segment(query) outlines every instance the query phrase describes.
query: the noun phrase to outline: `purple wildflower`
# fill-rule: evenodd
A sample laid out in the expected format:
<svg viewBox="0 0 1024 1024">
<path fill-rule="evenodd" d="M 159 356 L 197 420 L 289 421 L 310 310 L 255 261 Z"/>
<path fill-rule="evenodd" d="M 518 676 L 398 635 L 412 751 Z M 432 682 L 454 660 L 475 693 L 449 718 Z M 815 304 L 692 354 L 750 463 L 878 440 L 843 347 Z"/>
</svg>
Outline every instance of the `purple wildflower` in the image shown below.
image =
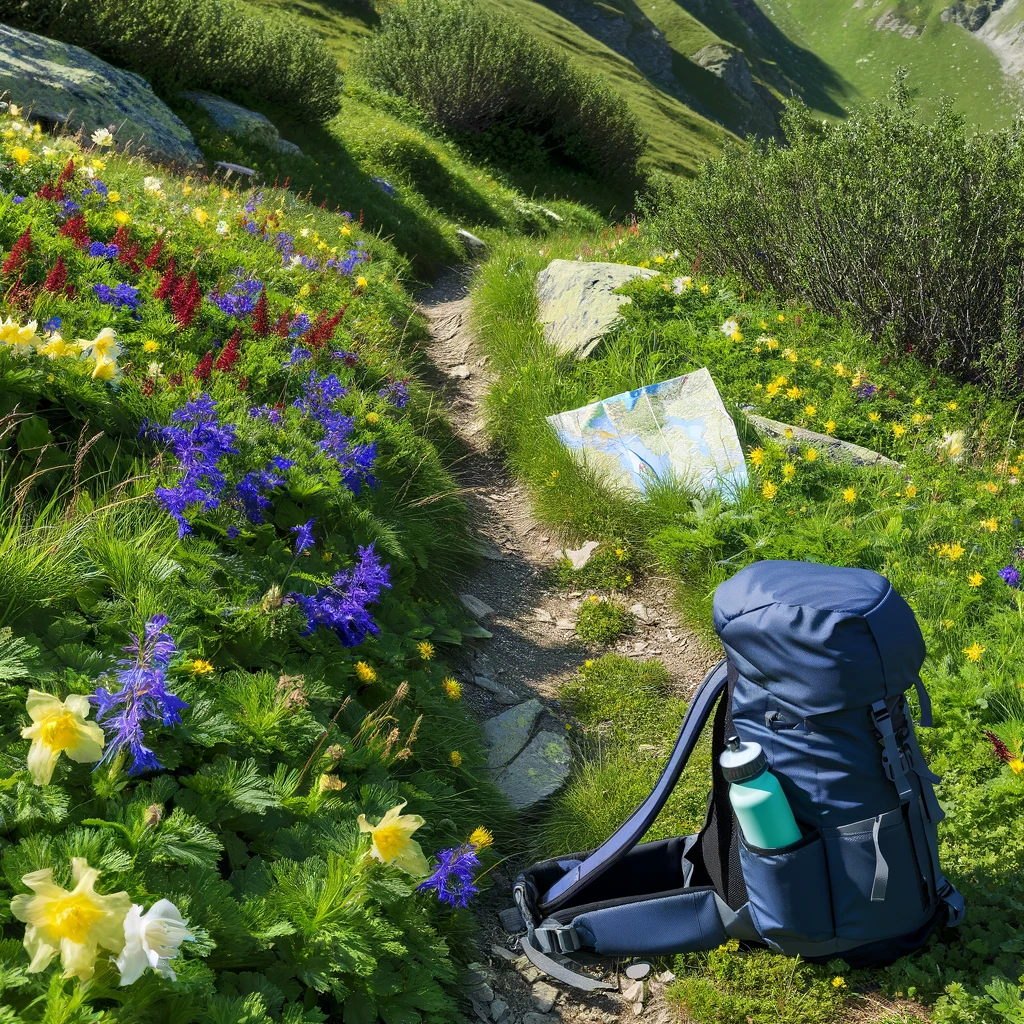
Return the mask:
<svg viewBox="0 0 1024 1024">
<path fill-rule="evenodd" d="M 237 538 L 240 534 L 239 528 L 235 526 L 230 526 L 227 531 L 227 535 L 228 539 L 233 539 Z"/>
<path fill-rule="evenodd" d="M 116 311 L 126 307 L 134 314 L 137 313 L 139 298 L 138 293 L 139 289 L 124 283 L 120 283 L 113 288 L 104 284 L 94 284 L 93 289 L 98 299 L 102 303 L 112 305 Z"/>
<path fill-rule="evenodd" d="M 255 524 L 262 524 L 264 520 L 262 513 L 271 503 L 265 492 L 271 491 L 285 482 L 284 473 L 294 465 L 294 461 L 275 456 L 265 469 L 247 473 L 235 487 L 236 495 L 247 517 Z"/>
<path fill-rule="evenodd" d="M 409 395 L 407 381 L 390 378 L 388 384 L 377 392 L 379 396 L 393 405 L 398 408 L 402 408 L 408 403 Z"/>
<path fill-rule="evenodd" d="M 12 199 L 12 204 L 19 205 L 25 202 L 26 197 L 22 196 L 14 196 Z"/>
<path fill-rule="evenodd" d="M 147 622 L 142 639 L 131 633 L 132 643 L 124 649 L 131 657 L 119 660 L 115 676 L 121 688 L 113 694 L 104 687 L 99 687 L 89 700 L 97 707 L 96 721 L 102 725 L 107 735 L 107 745 L 101 763 L 109 763 L 122 749 L 127 748 L 134 759 L 128 770 L 131 775 L 162 768 L 153 751 L 144 744 L 143 723 L 148 720 L 160 720 L 165 727 L 181 723 L 180 712 L 187 707 L 186 703 L 166 689 L 165 675 L 170 659 L 178 651 L 172 637 L 163 631 L 169 620 L 166 615 L 155 615 Z"/>
<path fill-rule="evenodd" d="M 244 272 L 240 268 L 236 272 L 236 280 L 227 291 L 222 294 L 215 291 L 208 293 L 207 298 L 223 312 L 238 319 L 253 313 L 264 285 L 258 280 L 244 277 Z"/>
<path fill-rule="evenodd" d="M 477 894 L 479 890 L 473 883 L 474 872 L 480 865 L 476 847 L 470 843 L 460 847 L 443 850 L 438 853 L 438 862 L 432 874 L 416 887 L 418 891 L 436 890 L 439 900 L 453 907 L 466 908 L 471 897 Z"/>
<path fill-rule="evenodd" d="M 68 218 L 80 212 L 81 207 L 70 199 L 64 199 L 59 204 L 59 208 L 58 215 L 64 218 Z"/>
<path fill-rule="evenodd" d="M 312 358 L 312 353 L 307 349 L 295 345 L 292 350 L 289 358 L 282 366 L 295 366 L 302 362 Z"/>
<path fill-rule="evenodd" d="M 280 425 L 282 418 L 281 410 L 266 404 L 264 405 L 251 407 L 249 411 L 249 416 L 254 419 L 259 419 L 263 418 L 275 425 Z"/>
<path fill-rule="evenodd" d="M 251 216 L 256 214 L 258 204 L 262 202 L 263 196 L 263 192 L 261 191 L 257 194 L 251 195 L 244 207 L 245 212 Z"/>
<path fill-rule="evenodd" d="M 304 313 L 300 313 L 295 318 L 289 328 L 289 338 L 297 338 L 304 334 L 309 330 L 311 323 L 309 316 Z"/>
<path fill-rule="evenodd" d="M 378 601 L 383 590 L 391 587 L 389 566 L 382 564 L 372 542 L 368 547 L 358 547 L 358 560 L 352 569 L 339 572 L 333 576 L 331 584 L 320 588 L 312 597 L 294 592 L 289 596 L 304 609 L 307 619 L 306 635 L 313 633 L 321 626 L 333 631 L 344 646 L 353 647 L 363 642 L 367 635 L 378 635 L 380 631 L 367 609 L 367 605 Z"/>
<path fill-rule="evenodd" d="M 43 326 L 43 331 L 47 334 L 53 333 L 59 330 L 63 321 L 60 317 L 54 316 L 45 322 Z"/>
<path fill-rule="evenodd" d="M 1020 584 L 1020 574 L 1016 567 L 1011 564 L 999 570 L 998 574 L 1008 586 L 1014 589 L 1018 589 Z"/>
<path fill-rule="evenodd" d="M 92 180 L 91 186 L 87 186 L 82 192 L 83 198 L 94 193 L 106 201 L 109 191 L 109 189 L 102 180 L 96 178 Z"/>
<path fill-rule="evenodd" d="M 349 351 L 333 351 L 332 357 L 341 361 L 347 367 L 351 368 L 356 366 L 358 362 L 358 357 L 357 353 Z"/>
<path fill-rule="evenodd" d="M 297 535 L 295 550 L 295 554 L 298 555 L 314 545 L 315 541 L 312 529 L 313 524 L 316 521 L 314 517 L 304 524 L 291 527 L 289 530 Z"/>
<path fill-rule="evenodd" d="M 182 472 L 176 486 L 155 489 L 156 500 L 179 524 L 179 538 L 192 531 L 185 515 L 188 506 L 198 504 L 207 509 L 217 508 L 227 480 L 219 462 L 224 456 L 239 453 L 235 445 L 235 427 L 229 424 L 220 425 L 215 403 L 209 395 L 203 394 L 171 414 L 171 425 L 153 428 L 144 422 L 143 433 L 167 446 L 178 460 Z"/>
<path fill-rule="evenodd" d="M 381 177 L 374 177 L 370 180 L 388 196 L 393 196 L 395 193 L 395 188 L 391 184 Z"/>
<path fill-rule="evenodd" d="M 872 398 L 878 389 L 876 385 L 869 383 L 863 383 L 857 389 L 858 400 L 866 400 Z"/>
<path fill-rule="evenodd" d="M 90 244 L 88 251 L 89 256 L 96 258 L 104 258 L 112 261 L 118 257 L 120 252 L 119 246 L 112 244 L 109 245 L 99 241 L 95 241 Z"/>
</svg>

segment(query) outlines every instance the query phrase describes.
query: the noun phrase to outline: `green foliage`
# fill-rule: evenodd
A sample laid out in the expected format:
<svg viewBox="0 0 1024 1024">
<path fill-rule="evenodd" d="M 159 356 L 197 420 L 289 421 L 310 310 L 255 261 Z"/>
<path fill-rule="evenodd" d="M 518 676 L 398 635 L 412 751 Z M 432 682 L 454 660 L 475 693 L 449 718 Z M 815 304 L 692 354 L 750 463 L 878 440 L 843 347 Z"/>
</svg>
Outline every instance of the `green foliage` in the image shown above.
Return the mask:
<svg viewBox="0 0 1024 1024">
<path fill-rule="evenodd" d="M 595 77 L 579 69 L 572 61 L 521 28 L 515 21 L 480 9 L 472 0 L 411 0 L 386 6 L 379 29 L 367 45 L 359 65 L 362 73 L 376 86 L 413 101 L 440 128 L 457 136 L 490 130 L 519 130 L 535 136 L 560 158 L 596 174 L 633 175 L 645 145 L 641 129 L 622 98 Z"/>
<path fill-rule="evenodd" d="M 339 78 L 335 59 L 317 34 L 283 15 L 251 6 L 241 0 L 143 0 L 127 5 L 116 0 L 43 0 L 28 5 L 19 0 L 0 0 L 0 19 L 78 45 L 115 64 L 143 74 L 160 91 L 169 95 L 181 89 L 204 89 L 241 100 L 287 107 L 297 117 L 318 121 L 329 119 L 338 109 Z"/>
<path fill-rule="evenodd" d="M 899 78 L 892 101 L 859 108 L 838 125 L 820 121 L 798 102 L 790 103 L 784 122 L 786 142 L 729 149 L 667 203 L 663 192 L 656 199 L 665 245 L 700 259 L 709 272 L 738 275 L 747 286 L 785 296 L 800 295 L 821 312 L 847 313 L 892 357 L 908 352 L 967 379 L 985 378 L 1010 394 L 1024 386 L 1024 352 L 1020 340 L 1024 318 L 1024 246 L 1024 197 L 1020 185 L 1024 148 L 1017 130 L 977 134 L 946 104 L 929 123 L 917 118 Z"/>
<path fill-rule="evenodd" d="M 462 842 L 477 824 L 492 824 L 501 800 L 482 778 L 485 760 L 475 723 L 442 689 L 441 645 L 461 643 L 464 615 L 438 581 L 456 583 L 471 551 L 462 503 L 437 451 L 448 431 L 416 375 L 424 328 L 403 285 L 408 262 L 353 218 L 325 212 L 282 189 L 240 191 L 181 178 L 144 162 L 39 134 L 7 114 L 0 149 L 0 264 L 7 262 L 19 238 L 32 238 L 16 271 L 1 269 L 0 416 L 0 720 L 0 1001 L 11 1022 L 314 1024 L 332 1019 L 444 1024 L 456 1019 L 454 948 L 465 948 L 468 924 L 414 887 L 417 880 L 375 860 L 357 818 L 375 822 L 401 802 L 425 821 L 415 835 L 427 855 Z M 149 971 L 126 988 L 104 950 L 88 985 L 62 978 L 59 963 L 29 975 L 24 926 L 9 910 L 28 873 L 49 868 L 66 888 L 75 856 L 99 870 L 98 893 L 123 892 L 145 909 L 163 897 L 177 905 L 194 935 L 175 958 L 176 982 Z M 36 785 L 27 767 L 28 689 L 65 697 L 121 688 L 124 647 L 159 613 L 178 650 L 162 673 L 166 689 L 185 702 L 180 721 L 147 720 L 143 738 L 160 765 L 131 775 L 135 755 L 123 751 L 99 766 L 58 755 L 50 784 Z M 188 501 L 186 533 L 153 498 L 181 480 L 181 458 L 148 432 L 204 393 L 236 449 L 204 469 L 227 477 L 217 502 Z M 311 630 L 297 599 L 335 585 L 371 542 L 390 570 L 391 587 L 369 609 L 376 631 L 354 647 L 326 628 Z M 373 477 L 355 490 L 319 444 L 323 429 L 296 407 L 313 370 L 345 389 L 334 402 L 352 443 L 373 448 Z M 276 457 L 293 462 L 255 517 L 236 485 Z M 92 255 L 74 240 L 52 192 L 62 172 L 65 197 L 76 201 L 92 241 L 119 246 L 117 255 Z M 246 279 L 266 296 L 268 331 L 258 327 L 255 311 L 230 312 L 212 301 Z M 174 258 L 178 274 L 194 273 L 198 307 L 190 318 L 157 292 Z M 101 302 L 103 288 L 127 287 L 137 309 Z M 408 404 L 389 401 L 379 393 L 400 380 L 409 388 Z M 115 366 L 104 373 L 93 346 L 108 337 Z M 294 528 L 312 520 L 313 544 L 297 552 Z M 63 286 L 51 283 L 58 260 L 67 274 Z"/>
<path fill-rule="evenodd" d="M 584 642 L 605 645 L 611 644 L 623 634 L 631 631 L 634 625 L 633 616 L 616 601 L 600 599 L 595 594 L 581 603 L 576 624 L 576 633 Z"/>
</svg>

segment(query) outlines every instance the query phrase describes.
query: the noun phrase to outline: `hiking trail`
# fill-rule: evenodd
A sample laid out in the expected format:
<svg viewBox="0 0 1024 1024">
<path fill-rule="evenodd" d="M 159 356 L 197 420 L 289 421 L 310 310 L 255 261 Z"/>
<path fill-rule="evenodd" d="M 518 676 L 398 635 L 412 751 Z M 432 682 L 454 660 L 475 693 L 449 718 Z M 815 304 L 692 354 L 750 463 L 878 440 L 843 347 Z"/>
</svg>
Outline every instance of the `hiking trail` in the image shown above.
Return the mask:
<svg viewBox="0 0 1024 1024">
<path fill-rule="evenodd" d="M 429 325 L 428 353 L 436 373 L 435 382 L 461 449 L 449 465 L 462 490 L 483 556 L 461 591 L 487 608 L 477 616 L 494 637 L 469 644 L 452 667 L 463 684 L 463 700 L 484 723 L 535 698 L 526 730 L 532 736 L 566 736 L 566 715 L 559 702 L 559 690 L 586 658 L 603 653 L 580 642 L 573 626 L 584 592 L 561 592 L 548 577 L 558 551 L 569 544 L 532 515 L 528 491 L 509 474 L 500 452 L 490 445 L 484 422 L 484 404 L 492 379 L 486 355 L 470 331 L 469 270 L 452 269 L 420 295 L 420 308 Z M 678 1020 L 678 1010 L 669 1010 L 663 995 L 666 978 L 656 964 L 643 982 L 642 1000 L 636 999 L 638 984 L 623 974 L 631 959 L 618 962 L 602 959 L 597 966 L 605 980 L 618 982 L 619 990 L 587 994 L 550 982 L 528 963 L 499 924 L 496 912 L 511 905 L 511 881 L 523 865 L 515 856 L 490 873 L 493 884 L 478 901 L 482 962 L 471 971 L 466 990 L 478 1018 L 496 1024 L 610 1024 L 641 1019 L 659 1024 Z M 630 589 L 627 600 L 644 606 L 633 633 L 616 644 L 613 650 L 630 657 L 661 659 L 681 694 L 688 697 L 716 658 L 677 617 L 670 600 L 668 582 L 650 578 Z M 510 772 L 517 761 L 514 757 L 500 773 Z"/>
</svg>

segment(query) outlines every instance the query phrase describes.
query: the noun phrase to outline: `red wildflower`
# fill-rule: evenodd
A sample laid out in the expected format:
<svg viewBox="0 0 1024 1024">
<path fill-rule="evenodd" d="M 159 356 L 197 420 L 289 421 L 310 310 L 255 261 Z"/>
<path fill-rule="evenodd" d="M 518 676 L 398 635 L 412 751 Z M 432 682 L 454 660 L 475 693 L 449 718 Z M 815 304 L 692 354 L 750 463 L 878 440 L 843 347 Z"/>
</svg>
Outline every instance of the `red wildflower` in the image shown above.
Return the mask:
<svg viewBox="0 0 1024 1024">
<path fill-rule="evenodd" d="M 249 382 L 249 378 L 245 376 L 239 377 L 238 387 L 238 391 L 243 392 L 247 389 Z"/>
<path fill-rule="evenodd" d="M 154 243 L 144 261 L 146 267 L 151 270 L 155 268 L 164 247 L 165 243 L 163 239 L 159 239 Z"/>
<path fill-rule="evenodd" d="M 175 372 L 167 378 L 168 385 L 173 388 L 182 385 L 182 374 L 179 372 Z"/>
<path fill-rule="evenodd" d="M 347 308 L 343 306 L 340 311 L 329 317 L 325 311 L 321 311 L 317 316 L 312 327 L 303 338 L 304 343 L 311 348 L 321 348 L 332 339 L 339 324 Z"/>
<path fill-rule="evenodd" d="M 281 314 L 275 323 L 274 328 L 275 333 L 281 337 L 287 337 L 289 332 L 289 319 L 288 314 Z"/>
<path fill-rule="evenodd" d="M 29 226 L 15 242 L 7 258 L 0 269 L 3 274 L 11 274 L 20 272 L 23 268 L 26 259 L 32 248 L 31 237 L 31 226 Z"/>
<path fill-rule="evenodd" d="M 65 288 L 67 283 L 67 270 L 62 255 L 58 259 L 44 281 L 43 287 L 45 291 L 52 293 L 62 292 Z"/>
<path fill-rule="evenodd" d="M 180 327 L 187 328 L 192 322 L 198 310 L 202 300 L 202 293 L 194 271 L 190 271 L 188 278 L 179 278 L 171 300 L 171 306 L 176 320 Z"/>
<path fill-rule="evenodd" d="M 266 290 L 264 287 L 261 293 L 253 312 L 252 318 L 250 324 L 253 334 L 258 337 L 266 337 L 270 331 L 270 326 L 268 314 L 268 304 Z"/>
<path fill-rule="evenodd" d="M 216 370 L 222 372 L 226 372 L 230 370 L 238 359 L 240 355 L 241 327 L 233 333 L 224 346 L 214 365 Z"/>
<path fill-rule="evenodd" d="M 169 260 L 168 265 L 157 287 L 154 292 L 154 297 L 160 300 L 168 299 L 173 295 L 178 284 L 178 278 L 175 269 L 175 262 L 173 256 Z"/>
<path fill-rule="evenodd" d="M 137 259 L 139 254 L 140 246 L 138 242 L 133 242 L 130 237 L 130 231 L 126 225 L 120 225 L 110 243 L 117 245 L 119 250 L 118 258 L 121 263 L 127 266 L 132 273 L 139 273 L 141 269 Z"/>
<path fill-rule="evenodd" d="M 59 234 L 72 239 L 76 246 L 80 248 L 87 248 L 90 243 L 85 217 L 81 214 L 77 214 L 67 219 L 59 230 Z"/>
<path fill-rule="evenodd" d="M 213 364 L 213 357 L 211 352 L 207 352 L 197 365 L 193 371 L 193 376 L 200 381 L 207 381 L 210 377 Z"/>
<path fill-rule="evenodd" d="M 145 397 L 151 397 L 155 392 L 155 386 L 153 378 L 149 377 L 145 377 L 140 386 L 141 393 Z"/>
<path fill-rule="evenodd" d="M 1001 761 L 1008 763 L 1014 760 L 1014 756 L 1004 742 L 996 735 L 990 731 L 985 731 L 984 734 L 992 746 L 994 755 Z"/>
</svg>

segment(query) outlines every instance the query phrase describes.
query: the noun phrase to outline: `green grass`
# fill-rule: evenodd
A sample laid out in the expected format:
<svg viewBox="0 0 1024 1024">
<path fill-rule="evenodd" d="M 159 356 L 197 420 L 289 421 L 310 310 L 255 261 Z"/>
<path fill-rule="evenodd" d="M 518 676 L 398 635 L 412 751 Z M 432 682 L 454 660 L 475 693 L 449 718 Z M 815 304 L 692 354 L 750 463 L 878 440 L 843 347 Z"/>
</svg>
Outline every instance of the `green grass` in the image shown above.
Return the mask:
<svg viewBox="0 0 1024 1024">
<path fill-rule="evenodd" d="M 499 375 L 490 395 L 489 422 L 517 474 L 530 485 L 538 514 L 572 541 L 590 537 L 628 546 L 676 582 L 685 618 L 704 635 L 710 634 L 711 599 L 717 584 L 754 559 L 789 558 L 867 567 L 886 575 L 916 611 L 929 651 L 923 674 L 936 710 L 937 728 L 920 731 L 949 816 L 939 830 L 944 869 L 967 896 L 968 918 L 956 933 L 939 933 L 924 950 L 883 970 L 859 973 L 850 983 L 938 1004 L 940 1019 L 950 1024 L 991 1019 L 991 1002 L 981 990 L 993 974 L 1015 980 L 1021 973 L 1020 947 L 1013 938 L 1022 924 L 1024 851 L 1014 838 L 1024 826 L 1022 778 L 995 757 L 984 730 L 998 734 L 1016 757 L 1024 754 L 1024 702 L 1016 682 L 1024 675 L 1023 596 L 1002 580 L 998 570 L 1021 559 L 1022 463 L 1014 405 L 908 359 L 892 361 L 852 326 L 799 305 L 741 296 L 723 281 L 699 279 L 677 296 L 670 287 L 672 259 L 660 264 L 667 278 L 632 285 L 622 324 L 586 362 L 555 358 L 534 319 L 533 275 L 553 257 L 609 258 L 650 264 L 666 258 L 651 250 L 643 234 L 624 243 L 611 231 L 599 238 L 560 237 L 543 250 L 509 241 L 480 273 L 474 294 L 475 326 Z M 750 486 L 734 506 L 672 486 L 652 487 L 644 498 L 608 489 L 556 442 L 543 417 L 704 366 L 710 367 L 747 451 Z M 678 704 L 644 713 L 601 696 L 578 705 L 590 755 L 552 811 L 544 836 L 548 855 L 589 848 L 601 842 L 648 791 L 680 722 Z M 752 403 L 761 414 L 865 444 L 903 463 L 903 470 L 857 469 L 800 445 L 762 441 L 743 420 L 740 404 Z M 760 1006 L 777 997 L 782 962 L 765 958 L 746 981 L 741 973 L 712 977 L 714 992 L 692 981 L 684 1000 L 695 1020 L 744 1019 L 748 996 Z M 668 819 L 667 834 L 681 834 L 693 825 L 686 813 Z M 743 338 L 731 341 L 719 328 L 727 318 L 738 318 Z M 870 400 L 859 400 L 854 385 L 868 382 L 879 388 Z M 649 762 L 634 755 L 645 743 L 663 751 Z M 821 975 L 806 979 L 803 990 L 812 991 Z"/>
</svg>

